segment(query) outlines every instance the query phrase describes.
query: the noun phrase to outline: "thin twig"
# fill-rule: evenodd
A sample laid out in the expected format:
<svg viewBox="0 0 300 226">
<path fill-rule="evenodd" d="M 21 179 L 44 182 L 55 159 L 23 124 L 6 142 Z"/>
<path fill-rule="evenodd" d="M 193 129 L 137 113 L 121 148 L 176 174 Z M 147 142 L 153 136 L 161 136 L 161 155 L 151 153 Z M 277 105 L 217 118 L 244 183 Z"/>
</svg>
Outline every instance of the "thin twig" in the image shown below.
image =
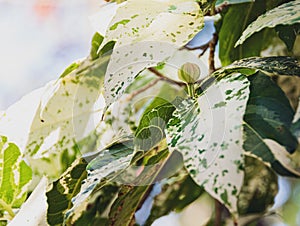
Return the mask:
<svg viewBox="0 0 300 226">
<path fill-rule="evenodd" d="M 217 7 L 212 11 L 211 10 L 206 13 L 205 16 L 211 16 L 221 13 L 224 9 L 228 7 L 230 5 L 226 2 L 223 3 Z"/>
<path fill-rule="evenodd" d="M 149 70 L 149 71 L 153 73 L 160 78 L 161 78 L 162 81 L 165 81 L 171 84 L 179 86 L 185 86 L 187 85 L 183 82 L 179 82 L 171 79 L 165 76 L 156 69 L 152 67 L 147 69 Z"/>
<path fill-rule="evenodd" d="M 136 90 L 136 91 L 131 93 L 131 95 L 127 97 L 127 101 L 129 101 L 133 99 L 134 97 L 150 88 L 157 84 L 160 80 L 161 81 L 163 80 L 160 78 L 158 78 L 154 80 L 149 83 L 145 86 L 140 89 Z"/>
<path fill-rule="evenodd" d="M 214 57 L 215 49 L 216 46 L 218 41 L 218 35 L 215 33 L 214 32 L 212 40 L 209 43 L 210 52 L 209 53 L 209 60 L 208 58 L 209 64 L 209 73 L 213 73 L 216 70 L 215 65 Z"/>
<path fill-rule="evenodd" d="M 217 200 L 215 198 L 215 215 L 214 226 L 221 226 L 222 224 L 222 211 L 223 207 L 221 203 Z"/>
<path fill-rule="evenodd" d="M 206 52 L 209 47 L 209 42 L 207 42 L 207 43 L 200 46 L 190 47 L 187 45 L 186 45 L 179 49 L 186 49 L 191 51 L 200 49 L 201 50 L 203 51 L 199 54 L 198 58 L 199 57 L 203 56 L 205 52 Z"/>
</svg>

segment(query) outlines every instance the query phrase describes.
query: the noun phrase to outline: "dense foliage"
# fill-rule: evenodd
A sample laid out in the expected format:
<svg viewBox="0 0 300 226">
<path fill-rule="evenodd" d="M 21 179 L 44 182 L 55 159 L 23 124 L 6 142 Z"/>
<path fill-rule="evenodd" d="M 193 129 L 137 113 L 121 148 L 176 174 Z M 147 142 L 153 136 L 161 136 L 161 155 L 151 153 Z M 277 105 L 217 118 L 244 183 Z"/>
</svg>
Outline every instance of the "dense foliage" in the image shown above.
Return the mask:
<svg viewBox="0 0 300 226">
<path fill-rule="evenodd" d="M 204 196 L 208 206 L 214 199 L 215 207 L 203 221 L 203 225 L 247 224 L 271 213 L 270 208 L 278 191 L 278 176 L 300 177 L 300 107 L 296 110 L 300 94 L 285 93 L 278 80 L 300 77 L 299 51 L 300 9 L 300 1 L 248 0 L 130 0 L 106 3 L 101 17 L 111 17 L 109 24 L 99 21 L 105 33 L 96 33 L 92 39 L 90 55 L 85 59 L 71 64 L 58 79 L 31 93 L 9 108 L 0 118 L 0 192 L 0 206 L 1 226 L 9 223 L 17 225 L 151 225 L 155 220 L 172 212 L 180 212 Z M 208 18 L 214 22 L 215 33 L 205 34 Z M 198 43 L 202 36 L 211 35 L 207 43 Z M 221 63 L 220 68 L 215 62 L 217 52 Z"/>
</svg>

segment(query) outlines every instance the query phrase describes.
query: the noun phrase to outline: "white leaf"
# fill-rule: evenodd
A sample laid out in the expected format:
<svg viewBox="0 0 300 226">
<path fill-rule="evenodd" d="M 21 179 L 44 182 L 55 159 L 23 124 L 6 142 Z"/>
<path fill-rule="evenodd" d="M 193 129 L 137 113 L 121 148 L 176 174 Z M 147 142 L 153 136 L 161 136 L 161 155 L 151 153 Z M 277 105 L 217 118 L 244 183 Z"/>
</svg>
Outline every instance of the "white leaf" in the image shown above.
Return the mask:
<svg viewBox="0 0 300 226">
<path fill-rule="evenodd" d="M 44 176 L 26 201 L 21 207 L 21 208 L 17 214 L 9 224 L 9 226 L 20 226 L 18 225 L 27 226 L 34 226 L 38 225 L 41 226 L 48 225 L 46 221 L 47 203 L 46 190 L 47 184 L 47 180 Z"/>
<path fill-rule="evenodd" d="M 245 76 L 240 74 L 235 74 L 217 81 L 211 86 L 194 102 L 190 100 L 184 104 L 183 108 L 176 111 L 176 118 L 169 123 L 168 132 L 168 142 L 170 150 L 177 150 L 181 152 L 183 156 L 186 168 L 196 183 L 204 187 L 207 192 L 226 206 L 233 213 L 237 213 L 237 198 L 243 182 L 243 151 L 242 142 L 243 132 L 242 128 L 243 118 L 249 93 L 249 82 Z"/>
<path fill-rule="evenodd" d="M 105 99 L 108 106 L 116 100 L 133 80 L 138 73 L 145 69 L 167 61 L 175 52 L 180 47 L 184 45 L 194 37 L 204 26 L 204 18 L 198 4 L 192 0 L 183 0 L 167 1 L 151 0 L 147 1 L 135 0 L 129 0 L 117 10 L 116 14 L 106 32 L 105 40 L 102 45 L 111 40 L 116 40 L 116 44 L 111 57 L 105 76 Z"/>
<path fill-rule="evenodd" d="M 198 4 L 193 0 L 166 0 L 162 1 L 158 0 L 149 0 L 145 1 L 137 0 L 128 0 L 125 4 L 119 7 L 106 32 L 106 40 L 117 40 L 116 47 L 123 45 L 127 45 L 139 41 L 158 41 L 172 43 L 177 46 L 181 46 L 185 44 L 197 34 L 204 25 L 204 17 Z"/>
</svg>

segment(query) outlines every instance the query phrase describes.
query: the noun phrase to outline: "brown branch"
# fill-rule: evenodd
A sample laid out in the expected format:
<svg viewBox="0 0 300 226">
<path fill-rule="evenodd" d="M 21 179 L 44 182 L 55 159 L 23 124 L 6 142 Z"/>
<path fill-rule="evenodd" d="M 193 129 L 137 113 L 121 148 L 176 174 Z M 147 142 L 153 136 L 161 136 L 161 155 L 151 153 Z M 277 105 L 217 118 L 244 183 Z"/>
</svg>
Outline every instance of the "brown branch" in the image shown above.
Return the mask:
<svg viewBox="0 0 300 226">
<path fill-rule="evenodd" d="M 228 7 L 230 5 L 226 2 L 223 3 L 214 9 L 213 11 L 211 10 L 206 13 L 205 16 L 211 16 L 221 13 L 224 9 Z"/>
<path fill-rule="evenodd" d="M 200 46 L 190 47 L 187 46 L 189 45 L 186 45 L 180 48 L 180 50 L 182 49 L 186 49 L 191 51 L 200 49 L 201 50 L 203 51 L 199 54 L 198 58 L 199 57 L 203 56 L 205 52 L 206 52 L 209 47 L 209 42 L 207 42 L 207 43 Z"/>
<path fill-rule="evenodd" d="M 210 49 L 208 62 L 209 64 L 209 73 L 212 73 L 216 70 L 215 65 L 214 57 L 215 49 L 216 46 L 218 41 L 218 35 L 215 33 L 214 32 L 212 40 L 209 43 L 209 47 Z"/>
<path fill-rule="evenodd" d="M 221 226 L 222 224 L 222 211 L 223 207 L 221 203 L 217 200 L 215 198 L 215 215 L 214 226 Z"/>
<path fill-rule="evenodd" d="M 134 97 L 150 88 L 157 84 L 160 80 L 161 81 L 163 80 L 160 78 L 158 78 L 154 80 L 149 83 L 145 86 L 140 89 L 136 90 L 136 91 L 131 93 L 130 96 L 127 97 L 126 100 L 129 101 L 133 99 Z"/>
<path fill-rule="evenodd" d="M 152 67 L 147 69 L 149 70 L 149 71 L 153 73 L 161 79 L 159 80 L 165 81 L 171 84 L 179 86 L 185 86 L 187 85 L 183 82 L 179 82 L 171 79 L 167 77 L 166 77 L 156 69 Z"/>
</svg>

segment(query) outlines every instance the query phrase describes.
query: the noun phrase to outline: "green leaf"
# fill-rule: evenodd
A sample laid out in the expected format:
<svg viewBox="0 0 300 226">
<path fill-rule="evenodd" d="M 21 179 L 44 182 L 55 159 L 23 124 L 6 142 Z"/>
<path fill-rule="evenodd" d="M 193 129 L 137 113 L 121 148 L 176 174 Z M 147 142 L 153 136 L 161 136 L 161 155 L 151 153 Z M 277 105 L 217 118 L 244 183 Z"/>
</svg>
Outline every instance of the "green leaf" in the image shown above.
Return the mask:
<svg viewBox="0 0 300 226">
<path fill-rule="evenodd" d="M 277 182 L 278 178 L 274 171 L 268 167 L 261 161 L 253 157 L 245 156 L 245 174 L 244 181 L 238 200 L 239 214 L 244 215 L 258 213 L 262 213 L 266 212 L 269 207 L 274 204 L 274 199 L 278 191 L 278 187 Z"/>
<path fill-rule="evenodd" d="M 158 195 L 154 197 L 154 202 L 152 205 L 150 216 L 149 216 L 145 225 L 150 225 L 157 219 L 163 216 L 167 215 L 172 211 L 180 211 L 198 198 L 203 192 L 203 188 L 199 187 L 188 174 L 184 176 L 176 176 L 169 178 L 166 182 L 162 183 L 162 191 Z"/>
<path fill-rule="evenodd" d="M 192 0 L 185 0 L 165 1 L 158 3 L 153 0 L 147 1 L 147 8 L 144 2 L 137 0 L 128 0 L 125 4 L 118 8 L 115 16 L 111 22 L 106 34 L 106 40 L 116 40 L 116 46 L 111 58 L 105 78 L 105 99 L 108 106 L 121 96 L 125 90 L 139 73 L 145 69 L 151 67 L 156 66 L 170 58 L 179 47 L 183 46 L 187 43 L 203 28 L 204 24 L 203 14 L 197 3 Z"/>
<path fill-rule="evenodd" d="M 300 23 L 296 23 L 298 24 L 288 25 L 279 25 L 275 27 L 275 29 L 277 32 L 280 39 L 286 44 L 288 51 L 292 51 L 294 46 L 295 41 L 298 34 L 299 36 L 300 32 Z"/>
<path fill-rule="evenodd" d="M 291 106 L 287 98 L 282 90 L 267 76 L 259 72 L 249 77 L 250 83 L 250 94 L 244 119 L 246 123 L 250 125 L 259 135 L 259 136 L 263 138 L 267 138 L 275 140 L 286 147 L 286 148 L 290 153 L 294 152 L 298 144 L 296 139 L 290 131 L 290 127 L 294 116 L 294 111 Z"/>
<path fill-rule="evenodd" d="M 119 190 L 118 186 L 114 184 L 107 183 L 95 194 L 93 194 L 93 196 L 89 202 L 88 206 L 87 207 L 82 214 L 74 223 L 74 225 L 81 225 L 92 226 L 107 225 L 108 221 L 108 215 L 107 213 L 111 206 L 111 204 L 115 198 Z"/>
<path fill-rule="evenodd" d="M 243 170 L 242 125 L 243 121 L 242 118 L 246 108 L 247 99 L 249 94 L 249 83 L 246 76 L 236 73 L 216 81 L 201 94 L 195 102 L 190 100 L 184 102 L 183 106 L 174 112 L 175 119 L 170 120 L 167 131 L 168 144 L 170 150 L 177 150 L 182 153 L 185 166 L 192 178 L 212 196 L 217 199 L 227 207 L 233 213 L 237 213 L 237 197 L 242 184 L 243 176 Z"/>
<path fill-rule="evenodd" d="M 229 65 L 233 61 L 248 57 L 255 56 L 259 56 L 261 51 L 267 47 L 271 41 L 274 36 L 276 35 L 274 31 L 270 30 L 266 30 L 262 32 L 256 34 L 248 40 L 242 45 L 235 48 L 234 46 L 236 42 L 241 35 L 244 29 L 253 21 L 260 15 L 265 12 L 266 8 L 266 1 L 256 1 L 254 2 L 240 4 L 230 5 L 227 10 L 221 13 L 222 19 L 218 22 L 217 27 L 218 32 L 219 36 L 219 44 L 221 48 L 219 50 L 219 57 L 221 61 L 223 66 Z"/>
<path fill-rule="evenodd" d="M 237 46 L 241 44 L 247 39 L 255 33 L 260 31 L 265 28 L 272 28 L 278 25 L 290 25 L 298 23 L 300 23 L 300 2 L 296 0 L 297 1 L 291 1 L 281 5 L 271 10 L 260 16 L 252 23 L 248 26 L 239 39 L 236 43 L 235 46 Z"/>
<path fill-rule="evenodd" d="M 132 141 L 129 140 L 122 143 L 116 143 L 111 146 L 104 149 L 97 153 L 92 156 L 84 157 L 87 159 L 94 159 L 87 165 L 87 178 L 82 182 L 83 184 L 81 187 L 80 192 L 76 195 L 72 201 L 74 206 L 66 213 L 68 223 L 69 222 L 74 222 L 80 218 L 87 206 L 93 194 L 103 186 L 103 179 L 112 179 L 118 175 L 121 171 L 128 167 L 132 158 L 134 154 L 132 147 Z"/>
<path fill-rule="evenodd" d="M 0 182 L 0 212 L 6 211 L 10 216 L 10 217 L 14 217 L 13 209 L 20 207 L 25 200 L 27 196 L 27 188 L 32 178 L 32 171 L 31 169 L 22 158 L 21 153 L 18 147 L 14 144 L 8 142 L 6 137 L 2 136 L 0 138 L 0 175 L 1 173 Z"/>
<path fill-rule="evenodd" d="M 80 66 L 80 63 L 79 62 L 75 62 L 73 63 L 67 67 L 64 71 L 60 76 L 60 78 L 62 78 L 69 74 Z"/>
<path fill-rule="evenodd" d="M 90 54 L 91 59 L 94 60 L 98 58 L 99 57 L 98 50 L 104 38 L 104 37 L 97 32 L 96 32 L 92 38 L 92 40 Z"/>
<path fill-rule="evenodd" d="M 267 76 L 259 72 L 254 75 L 248 77 L 251 83 L 250 88 L 250 94 L 244 118 L 245 123 L 244 126 L 244 150 L 266 162 L 271 164 L 277 173 L 290 176 L 294 174 L 293 172 L 289 172 L 289 166 L 280 159 L 277 159 L 272 149 L 265 143 L 264 139 L 272 139 L 285 146 L 283 155 L 289 155 L 288 152 L 293 153 L 296 149 L 298 145 L 297 139 L 293 135 L 290 129 L 294 115 L 294 112 L 288 100 L 281 89 Z"/>
<path fill-rule="evenodd" d="M 146 109 L 141 119 L 138 127 L 135 133 L 135 145 L 137 145 L 139 149 L 147 151 L 152 148 L 166 136 L 164 131 L 165 127 L 172 115 L 172 113 L 176 108 L 169 102 L 157 96 L 152 102 Z"/>
</svg>

